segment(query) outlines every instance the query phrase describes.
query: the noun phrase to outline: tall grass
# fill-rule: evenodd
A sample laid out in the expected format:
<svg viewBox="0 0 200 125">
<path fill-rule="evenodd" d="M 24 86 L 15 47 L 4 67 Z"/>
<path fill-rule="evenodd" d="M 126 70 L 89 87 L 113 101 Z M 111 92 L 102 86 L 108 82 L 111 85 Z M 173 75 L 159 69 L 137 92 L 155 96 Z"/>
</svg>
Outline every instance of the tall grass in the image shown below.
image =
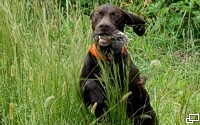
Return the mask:
<svg viewBox="0 0 200 125">
<path fill-rule="evenodd" d="M 91 28 L 88 16 L 82 14 L 78 7 L 75 10 L 69 7 L 67 13 L 62 13 L 62 9 L 59 8 L 58 3 L 51 1 L 45 2 L 21 0 L 21 1 L 4 0 L 0 2 L 0 89 L 0 114 L 1 124 L 23 124 L 27 125 L 44 124 L 65 124 L 69 125 L 73 124 L 78 125 L 96 123 L 94 115 L 86 111 L 82 102 L 77 93 L 79 85 L 79 76 L 84 57 L 88 51 L 88 47 L 91 43 Z M 193 43 L 200 40 L 193 37 L 192 27 L 188 27 L 188 32 L 185 38 L 181 41 L 174 36 L 170 37 L 166 34 L 167 30 L 154 32 L 154 26 L 150 25 L 147 28 L 148 35 L 142 37 L 138 37 L 128 29 L 127 33 L 130 39 L 128 50 L 129 50 L 135 63 L 148 78 L 146 88 L 149 92 L 153 106 L 158 116 L 159 120 L 162 125 L 170 125 L 175 124 L 180 125 L 185 124 L 185 119 L 189 113 L 200 113 L 200 86 L 199 71 L 200 63 L 198 46 Z M 123 113 L 118 112 L 114 106 L 113 114 L 118 113 L 110 116 L 115 120 L 107 123 L 121 123 L 125 123 L 126 118 Z M 155 59 L 161 61 L 161 66 L 154 66 L 150 67 L 150 62 Z M 177 42 L 182 42 L 183 46 L 181 48 Z M 111 97 L 115 93 L 110 93 Z M 159 25 L 159 22 L 154 23 Z"/>
</svg>

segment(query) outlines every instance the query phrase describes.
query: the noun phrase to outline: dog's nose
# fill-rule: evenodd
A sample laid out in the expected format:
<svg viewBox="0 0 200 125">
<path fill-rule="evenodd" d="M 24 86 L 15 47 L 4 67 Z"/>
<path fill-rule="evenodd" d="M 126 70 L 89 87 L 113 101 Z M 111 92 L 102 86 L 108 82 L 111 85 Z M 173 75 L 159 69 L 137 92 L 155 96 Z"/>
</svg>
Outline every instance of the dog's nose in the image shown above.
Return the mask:
<svg viewBox="0 0 200 125">
<path fill-rule="evenodd" d="M 108 30 L 110 27 L 110 25 L 105 23 L 103 23 L 99 25 L 99 28 L 102 30 Z"/>
</svg>

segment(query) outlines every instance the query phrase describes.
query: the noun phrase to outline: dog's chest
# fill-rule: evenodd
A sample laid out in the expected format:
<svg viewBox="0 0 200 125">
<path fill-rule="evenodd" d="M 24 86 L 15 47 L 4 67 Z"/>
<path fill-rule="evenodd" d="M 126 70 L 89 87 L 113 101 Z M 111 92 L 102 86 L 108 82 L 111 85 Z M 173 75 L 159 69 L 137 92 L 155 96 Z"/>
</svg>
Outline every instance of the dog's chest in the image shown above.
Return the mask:
<svg viewBox="0 0 200 125">
<path fill-rule="evenodd" d="M 119 84 L 124 83 L 124 80 L 129 78 L 127 77 L 129 76 L 127 70 L 128 68 L 126 64 L 123 63 L 125 62 L 119 61 L 121 62 L 116 62 L 111 60 L 107 60 L 105 61 L 99 61 L 96 65 L 96 67 L 94 71 L 94 76 L 98 79 L 99 79 L 103 82 L 107 82 L 116 84 L 117 83 Z"/>
</svg>

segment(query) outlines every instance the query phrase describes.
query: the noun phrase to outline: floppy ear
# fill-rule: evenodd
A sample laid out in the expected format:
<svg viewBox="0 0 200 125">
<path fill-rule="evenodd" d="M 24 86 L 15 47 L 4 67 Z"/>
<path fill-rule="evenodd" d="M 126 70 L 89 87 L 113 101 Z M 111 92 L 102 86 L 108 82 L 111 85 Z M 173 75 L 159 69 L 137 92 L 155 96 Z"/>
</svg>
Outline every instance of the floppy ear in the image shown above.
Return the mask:
<svg viewBox="0 0 200 125">
<path fill-rule="evenodd" d="M 131 13 L 125 12 L 125 24 L 126 24 L 133 27 L 133 31 L 139 36 L 142 36 L 145 32 L 145 21 L 143 20 L 139 17 L 138 16 Z"/>
<path fill-rule="evenodd" d="M 92 20 L 94 12 L 94 10 L 89 16 L 90 20 Z"/>
</svg>

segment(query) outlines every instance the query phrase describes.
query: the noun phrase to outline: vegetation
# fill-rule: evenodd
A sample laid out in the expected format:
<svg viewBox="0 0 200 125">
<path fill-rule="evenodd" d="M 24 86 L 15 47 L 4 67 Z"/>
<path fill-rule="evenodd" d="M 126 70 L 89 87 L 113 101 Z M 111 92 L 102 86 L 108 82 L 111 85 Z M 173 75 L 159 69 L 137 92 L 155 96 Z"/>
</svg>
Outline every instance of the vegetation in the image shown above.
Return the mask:
<svg viewBox="0 0 200 125">
<path fill-rule="evenodd" d="M 91 25 L 88 16 L 94 6 L 98 5 L 98 1 L 79 0 L 78 3 L 74 0 L 67 3 L 62 2 L 62 8 L 60 7 L 61 3 L 53 1 L 9 0 L 1 0 L 0 5 L 0 86 L 0 124 L 9 125 L 34 125 L 38 124 L 45 125 L 61 124 L 71 125 L 98 124 L 93 114 L 88 112 L 85 108 L 78 94 L 79 84 L 79 76 L 84 57 L 88 50 L 88 46 L 92 43 L 91 36 Z M 148 78 L 146 88 L 149 92 L 152 104 L 157 113 L 160 124 L 165 125 L 173 125 L 171 124 L 183 125 L 189 113 L 200 113 L 200 73 L 199 69 L 200 65 L 200 4 L 198 0 L 190 0 L 178 1 L 170 0 L 166 2 L 165 0 L 159 1 L 141 1 L 137 0 L 133 3 L 129 0 L 124 1 L 104 0 L 102 2 L 115 4 L 130 12 L 134 12 L 146 19 L 147 23 L 147 32 L 145 36 L 139 37 L 132 32 L 131 28 L 127 27 L 125 32 L 130 39 L 128 49 L 132 56 L 133 61 Z M 117 110 L 122 103 L 114 104 L 110 106 L 110 111 L 118 115 L 112 115 L 108 123 L 123 124 L 127 123 L 123 110 Z M 114 91 L 109 96 L 115 95 Z M 199 121 L 193 124 L 199 124 Z"/>
</svg>

